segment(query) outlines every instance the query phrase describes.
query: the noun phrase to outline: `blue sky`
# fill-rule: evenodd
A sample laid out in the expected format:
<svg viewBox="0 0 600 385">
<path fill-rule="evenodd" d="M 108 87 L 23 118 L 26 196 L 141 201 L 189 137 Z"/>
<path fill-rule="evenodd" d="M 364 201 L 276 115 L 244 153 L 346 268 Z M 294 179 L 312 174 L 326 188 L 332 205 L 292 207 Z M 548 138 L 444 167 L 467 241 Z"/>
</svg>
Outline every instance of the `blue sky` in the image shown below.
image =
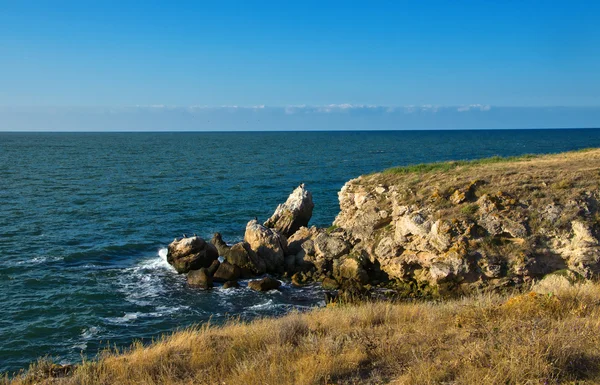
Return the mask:
<svg viewBox="0 0 600 385">
<path fill-rule="evenodd" d="M 294 2 L 272 1 L 142 1 L 0 1 L 0 107 L 28 107 L 40 113 L 39 107 L 103 106 L 119 108 L 141 106 L 244 106 L 268 106 L 272 107 L 350 105 L 388 107 L 433 106 L 441 108 L 450 106 L 533 107 L 600 107 L 600 1 L 363 1 L 310 1 Z M 600 125 L 596 111 L 590 116 L 588 125 Z M 0 130 L 9 129 L 0 121 Z"/>
</svg>

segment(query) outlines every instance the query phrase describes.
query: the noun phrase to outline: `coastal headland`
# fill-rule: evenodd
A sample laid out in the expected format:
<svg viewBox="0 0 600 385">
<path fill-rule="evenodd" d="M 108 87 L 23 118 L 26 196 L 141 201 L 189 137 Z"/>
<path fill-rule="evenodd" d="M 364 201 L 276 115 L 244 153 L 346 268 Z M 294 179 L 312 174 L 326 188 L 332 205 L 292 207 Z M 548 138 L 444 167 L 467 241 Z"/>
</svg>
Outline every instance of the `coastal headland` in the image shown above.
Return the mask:
<svg viewBox="0 0 600 385">
<path fill-rule="evenodd" d="M 243 242 L 230 245 L 218 233 L 210 240 L 184 235 L 169 244 L 168 261 L 191 285 L 206 291 L 219 282 L 235 290 L 240 279 L 253 279 L 247 286 L 260 291 L 277 290 L 281 280 L 290 280 L 294 286 L 319 283 L 328 291 L 326 308 L 245 323 L 235 319 L 222 326 L 205 325 L 173 333 L 147 347 L 136 343 L 130 349 L 105 351 L 97 359 L 74 366 L 60 366 L 43 359 L 7 383 L 98 384 L 121 383 L 177 384 L 200 383 L 253 384 L 392 383 L 506 383 L 579 381 L 593 383 L 600 380 L 600 355 L 598 351 L 600 324 L 600 285 L 594 282 L 600 272 L 600 149 L 590 149 L 569 153 L 437 163 L 394 168 L 348 181 L 339 192 L 340 212 L 329 228 L 307 227 L 315 205 L 306 186 L 300 185 L 264 224 L 253 218 L 247 224 Z"/>
</svg>

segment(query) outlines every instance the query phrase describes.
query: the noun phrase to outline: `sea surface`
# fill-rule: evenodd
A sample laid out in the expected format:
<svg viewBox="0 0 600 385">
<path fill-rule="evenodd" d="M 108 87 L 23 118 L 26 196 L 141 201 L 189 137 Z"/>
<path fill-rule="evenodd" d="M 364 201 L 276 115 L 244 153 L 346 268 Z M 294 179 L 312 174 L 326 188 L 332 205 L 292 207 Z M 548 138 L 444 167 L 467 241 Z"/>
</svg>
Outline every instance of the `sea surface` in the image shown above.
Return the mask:
<svg viewBox="0 0 600 385">
<path fill-rule="evenodd" d="M 231 243 L 242 239 L 246 223 L 256 216 L 263 222 L 297 185 L 304 182 L 313 194 L 315 209 L 311 224 L 329 227 L 338 211 L 337 192 L 348 179 L 394 166 L 436 161 L 565 151 L 600 145 L 600 130 L 565 130 L 343 132 L 181 133 L 0 133 L 0 371 L 15 371 L 27 366 L 30 361 L 47 354 L 62 362 L 76 362 L 83 356 L 91 357 L 107 345 L 128 346 L 135 338 L 148 342 L 166 332 L 205 322 L 219 323 L 231 316 L 246 319 L 283 314 L 293 309 L 307 309 L 324 304 L 322 292 L 316 287 L 292 288 L 287 282 L 279 292 L 255 293 L 247 289 L 202 291 L 187 287 L 183 276 L 177 275 L 165 261 L 167 245 L 177 236 L 194 233 L 209 239 L 217 230 Z"/>
</svg>

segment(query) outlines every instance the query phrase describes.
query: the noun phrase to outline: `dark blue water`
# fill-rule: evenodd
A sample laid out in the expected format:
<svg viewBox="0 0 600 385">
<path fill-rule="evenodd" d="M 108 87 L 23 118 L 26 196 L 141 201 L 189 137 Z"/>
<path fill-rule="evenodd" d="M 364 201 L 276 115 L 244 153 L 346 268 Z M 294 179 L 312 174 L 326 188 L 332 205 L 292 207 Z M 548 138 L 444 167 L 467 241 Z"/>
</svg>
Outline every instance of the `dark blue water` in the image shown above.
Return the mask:
<svg viewBox="0 0 600 385">
<path fill-rule="evenodd" d="M 41 355 L 49 354 L 64 362 L 80 360 L 81 354 L 93 355 L 108 342 L 123 346 L 140 337 L 148 340 L 168 331 L 210 319 L 217 323 L 231 315 L 247 318 L 279 314 L 295 307 L 307 308 L 320 305 L 322 298 L 317 288 L 294 289 L 286 285 L 281 292 L 253 293 L 248 290 L 203 292 L 186 287 L 184 278 L 174 273 L 164 261 L 164 249 L 175 236 L 194 233 L 209 238 L 217 230 L 230 242 L 241 240 L 246 222 L 256 216 L 264 221 L 298 184 L 304 182 L 313 193 L 315 209 L 312 225 L 329 226 L 338 211 L 337 192 L 349 178 L 398 165 L 442 160 L 557 152 L 600 145 L 600 130 L 537 130 L 533 131 L 451 131 L 259 133 L 0 133 L 0 371 L 15 371 Z"/>
</svg>

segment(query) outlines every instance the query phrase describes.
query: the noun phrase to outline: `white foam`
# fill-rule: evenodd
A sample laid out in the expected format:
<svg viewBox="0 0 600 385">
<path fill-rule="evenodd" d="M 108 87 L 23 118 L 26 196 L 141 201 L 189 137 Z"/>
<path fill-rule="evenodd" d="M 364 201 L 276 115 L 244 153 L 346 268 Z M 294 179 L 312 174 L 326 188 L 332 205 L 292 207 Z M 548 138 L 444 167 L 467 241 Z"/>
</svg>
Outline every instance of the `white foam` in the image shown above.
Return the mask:
<svg viewBox="0 0 600 385">
<path fill-rule="evenodd" d="M 15 262 L 15 265 L 37 265 L 48 262 L 53 262 L 58 261 L 62 259 L 62 257 L 37 256 L 36 257 L 26 260 Z"/>
<path fill-rule="evenodd" d="M 137 312 L 133 312 L 131 313 L 126 313 L 121 317 L 115 317 L 105 318 L 105 320 L 111 323 L 113 323 L 120 324 L 129 322 L 135 320 L 139 317 L 143 315 L 143 313 Z"/>
<path fill-rule="evenodd" d="M 263 303 L 255 305 L 248 307 L 248 310 L 259 310 L 272 308 L 275 306 L 272 299 L 269 299 L 269 300 Z"/>
<path fill-rule="evenodd" d="M 85 342 L 83 342 L 79 344 L 72 345 L 71 348 L 77 350 L 82 351 L 87 349 L 87 343 Z"/>
<path fill-rule="evenodd" d="M 95 326 L 90 326 L 92 327 L 87 328 L 82 331 L 81 336 L 84 340 L 89 340 L 97 336 L 100 330 L 99 328 Z"/>
<path fill-rule="evenodd" d="M 142 260 L 132 267 L 124 269 L 118 279 L 119 289 L 126 296 L 126 300 L 134 304 L 141 306 L 147 306 L 152 305 L 154 299 L 163 294 L 167 291 L 163 282 L 165 274 L 170 274 L 175 272 L 174 268 L 166 261 L 167 253 L 167 248 L 160 248 L 154 257 Z"/>
<path fill-rule="evenodd" d="M 138 263 L 137 267 L 141 269 L 148 269 L 152 270 L 157 269 L 165 269 L 175 271 L 173 267 L 167 262 L 167 252 L 168 252 L 167 248 L 160 248 L 157 253 L 158 258 L 154 257 L 149 259 L 143 260 Z"/>
</svg>

